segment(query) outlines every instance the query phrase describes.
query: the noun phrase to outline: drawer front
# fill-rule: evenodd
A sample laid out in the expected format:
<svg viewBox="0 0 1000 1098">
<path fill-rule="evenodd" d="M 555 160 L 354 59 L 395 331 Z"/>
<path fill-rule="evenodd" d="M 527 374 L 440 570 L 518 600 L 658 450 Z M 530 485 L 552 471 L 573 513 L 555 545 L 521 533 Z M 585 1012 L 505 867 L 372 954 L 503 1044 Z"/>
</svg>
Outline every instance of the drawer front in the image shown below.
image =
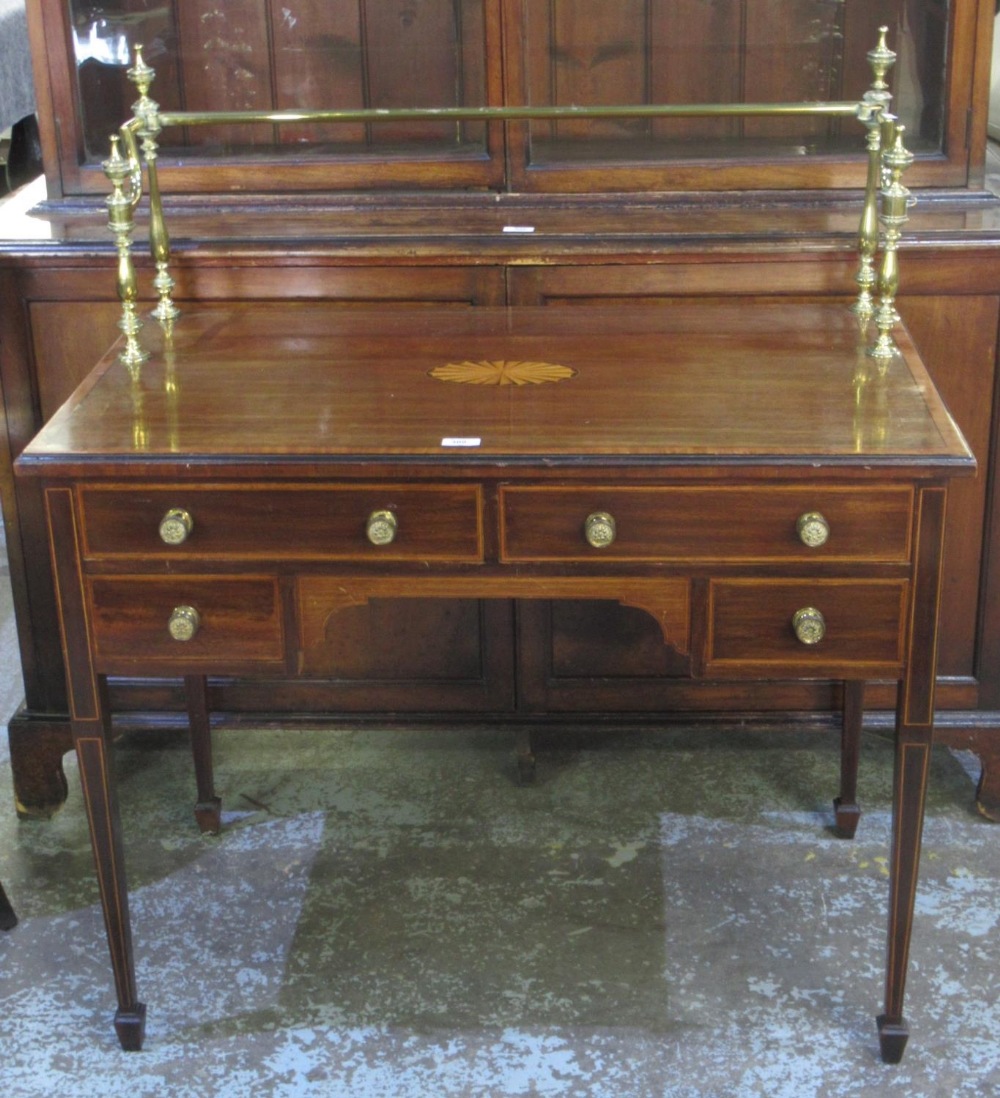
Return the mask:
<svg viewBox="0 0 1000 1098">
<path fill-rule="evenodd" d="M 187 485 L 144 487 L 91 485 L 80 490 L 85 559 L 93 560 L 122 558 L 160 559 L 399 560 L 481 561 L 482 553 L 481 491 L 478 485 L 445 485 L 305 486 L 293 485 L 262 489 L 254 486 L 194 487 Z M 176 541 L 167 543 L 161 534 L 161 524 L 169 512 L 182 512 L 190 520 L 188 532 L 176 519 L 170 532 Z M 369 536 L 369 519 L 379 524 Z"/>
<path fill-rule="evenodd" d="M 902 663 L 907 581 L 827 580 L 733 580 L 713 580 L 710 585 L 708 618 L 707 665 L 710 674 L 744 669 L 751 674 L 813 671 L 844 678 L 866 671 L 896 671 Z M 796 632 L 796 615 L 802 614 L 798 625 L 807 643 Z"/>
<path fill-rule="evenodd" d="M 118 669 L 133 670 L 138 666 L 168 664 L 180 668 L 204 663 L 221 672 L 229 665 L 280 664 L 284 659 L 282 602 L 275 577 L 172 577 L 118 576 L 89 578 L 87 582 L 89 608 L 97 670 L 112 673 Z"/>
<path fill-rule="evenodd" d="M 737 488 L 696 487 L 632 488 L 600 487 L 560 488 L 506 486 L 501 491 L 501 552 L 506 561 L 582 560 L 593 561 L 827 561 L 904 562 L 909 559 L 913 496 L 910 487 L 867 488 L 790 486 Z M 588 543 L 586 525 L 589 516 L 609 516 L 613 521 L 613 541 L 597 549 Z M 827 533 L 824 543 L 812 546 L 804 541 L 825 525 Z M 609 525 L 602 517 L 597 534 L 606 533 Z M 800 534 L 800 520 L 814 516 Z"/>
</svg>

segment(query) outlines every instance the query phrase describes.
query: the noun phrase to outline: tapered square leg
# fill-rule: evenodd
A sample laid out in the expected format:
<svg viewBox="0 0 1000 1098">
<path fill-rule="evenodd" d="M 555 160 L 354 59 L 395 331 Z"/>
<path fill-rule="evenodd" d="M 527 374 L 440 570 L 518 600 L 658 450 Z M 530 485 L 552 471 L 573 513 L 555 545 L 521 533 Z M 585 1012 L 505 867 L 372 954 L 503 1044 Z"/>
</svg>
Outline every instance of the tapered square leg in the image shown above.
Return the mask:
<svg viewBox="0 0 1000 1098">
<path fill-rule="evenodd" d="M 896 1064 L 901 1061 L 909 1035 L 909 1031 L 905 1019 L 901 1018 L 895 1021 L 890 1021 L 884 1014 L 877 1018 L 881 1057 L 884 1062 L 890 1064 Z"/>
<path fill-rule="evenodd" d="M 202 833 L 217 834 L 221 829 L 221 799 L 214 793 L 214 770 L 207 679 L 204 675 L 185 676 L 185 683 L 190 731 L 197 792 L 197 800 L 194 811 L 196 821 Z"/>
<path fill-rule="evenodd" d="M 840 793 L 834 801 L 835 823 L 836 832 L 841 836 L 849 839 L 854 837 L 861 814 L 857 799 L 857 783 L 860 755 L 860 740 L 862 727 L 865 683 L 861 681 L 845 681 L 843 685 L 843 704 L 841 742 Z"/>
<path fill-rule="evenodd" d="M 109 750 L 111 738 L 106 716 L 93 720 L 72 722 L 84 798 L 118 1003 L 115 1025 L 121 1047 L 128 1052 L 141 1049 L 145 1020 L 145 1006 L 138 1001 L 123 850 L 122 835 L 114 772 Z M 102 682 L 101 696 L 106 706 Z"/>
<path fill-rule="evenodd" d="M 145 1004 L 137 1003 L 128 1010 L 120 1009 L 115 1014 L 114 1025 L 122 1051 L 141 1051 L 145 1033 L 146 1009 Z"/>
<path fill-rule="evenodd" d="M 520 727 L 517 733 L 517 742 L 515 751 L 518 771 L 518 779 L 521 784 L 530 784 L 534 782 L 536 774 L 536 760 L 532 744 L 531 730 L 527 727 Z"/>
<path fill-rule="evenodd" d="M 914 531 L 917 544 L 904 670 L 897 701 L 894 766 L 892 826 L 889 867 L 889 902 L 884 1013 L 877 1019 L 882 1057 L 887 1063 L 897 1063 L 902 1058 L 908 1036 L 903 1007 L 915 903 L 933 734 L 938 608 L 942 558 L 945 494 L 941 488 L 927 488 L 920 492 Z"/>
<path fill-rule="evenodd" d="M 95 672 L 87 629 L 86 600 L 80 562 L 73 549 L 80 543 L 73 494 L 65 488 L 48 491 L 46 501 L 54 576 L 61 607 L 61 619 L 68 688 L 71 704 L 71 731 L 76 754 L 118 1004 L 115 1026 L 123 1050 L 138 1050 L 142 1046 L 145 1011 L 137 996 L 121 823 L 115 773 L 106 678 Z"/>
</svg>

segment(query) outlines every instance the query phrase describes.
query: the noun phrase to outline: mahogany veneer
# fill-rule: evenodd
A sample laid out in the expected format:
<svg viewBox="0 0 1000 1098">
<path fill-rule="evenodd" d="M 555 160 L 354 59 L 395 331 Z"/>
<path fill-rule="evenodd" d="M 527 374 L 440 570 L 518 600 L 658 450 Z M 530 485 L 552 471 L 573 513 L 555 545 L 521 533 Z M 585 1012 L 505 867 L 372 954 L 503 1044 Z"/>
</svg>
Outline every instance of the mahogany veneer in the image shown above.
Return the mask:
<svg viewBox="0 0 1000 1098">
<path fill-rule="evenodd" d="M 844 306 L 692 305 L 667 309 L 334 310 L 290 304 L 191 310 L 170 334 L 147 328 L 153 356 L 135 376 L 109 354 L 22 453 L 16 472 L 42 491 L 50 542 L 72 718 L 118 995 L 116 1025 L 123 1048 L 141 1047 L 145 1014 L 135 986 L 106 686 L 109 673 L 185 677 L 195 749 L 199 823 L 217 828 L 219 804 L 212 787 L 206 674 L 306 676 L 350 609 L 379 599 L 592 600 L 617 602 L 649 615 L 675 665 L 694 679 L 845 679 L 843 782 L 836 818 L 848 833 L 858 818 L 854 795 L 862 680 L 881 676 L 899 683 L 885 1010 L 878 1023 L 884 1059 L 899 1060 L 908 1036 L 902 1006 L 933 719 L 937 628 L 947 483 L 976 464 L 904 332 L 901 355 L 881 363 L 868 358 L 855 320 Z M 805 538 L 800 519 L 821 510 L 830 530 L 827 540 Z M 519 744 L 523 770 L 532 767 L 530 740 Z M 160 522 L 172 514 L 174 526 L 165 544 Z"/>
</svg>

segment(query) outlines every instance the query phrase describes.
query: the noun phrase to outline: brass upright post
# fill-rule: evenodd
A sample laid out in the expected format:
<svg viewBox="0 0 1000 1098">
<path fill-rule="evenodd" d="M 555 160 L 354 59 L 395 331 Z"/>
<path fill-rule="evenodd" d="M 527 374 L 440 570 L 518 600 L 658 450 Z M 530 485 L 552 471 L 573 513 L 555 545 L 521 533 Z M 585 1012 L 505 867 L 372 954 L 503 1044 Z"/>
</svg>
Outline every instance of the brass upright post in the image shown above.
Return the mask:
<svg viewBox="0 0 1000 1098">
<path fill-rule="evenodd" d="M 899 283 L 898 248 L 902 225 L 908 220 L 907 209 L 910 192 L 900 181 L 901 173 L 912 163 L 914 156 L 903 144 L 905 127 L 890 116 L 883 120 L 883 152 L 882 159 L 885 172 L 881 194 L 882 206 L 880 217 L 884 238 L 882 259 L 878 280 L 879 304 L 874 316 L 879 335 L 869 353 L 876 358 L 889 358 L 899 352 L 891 335 L 893 326 L 901 319 L 894 306 Z"/>
<path fill-rule="evenodd" d="M 139 99 L 131 106 L 141 142 L 143 158 L 146 166 L 149 196 L 150 246 L 156 270 L 153 286 L 160 297 L 152 315 L 161 321 L 173 320 L 180 314 L 172 298 L 174 283 L 168 269 L 170 254 L 169 239 L 164 217 L 157 168 L 158 148 L 157 139 L 162 127 L 159 116 L 159 104 L 148 95 L 156 71 L 144 62 L 141 45 L 135 48 L 135 63 L 127 72 L 128 78 L 139 90 Z"/>
<path fill-rule="evenodd" d="M 864 95 L 859 106 L 859 118 L 867 128 L 868 167 L 864 202 L 859 229 L 859 266 L 856 279 L 859 289 L 858 297 L 853 309 L 863 324 L 867 324 L 875 312 L 874 291 L 877 281 L 875 258 L 878 250 L 879 228 L 878 210 L 880 185 L 882 181 L 882 120 L 886 115 L 892 98 L 885 77 L 897 58 L 887 44 L 888 27 L 884 26 L 879 29 L 879 44 L 866 55 L 874 75 L 872 86 Z"/>
<path fill-rule="evenodd" d="M 133 214 L 141 192 L 141 167 L 130 157 L 127 161 L 121 154 L 118 136 L 111 138 L 111 154 L 102 166 L 112 186 L 112 192 L 106 200 L 109 216 L 109 227 L 114 234 L 118 253 L 117 274 L 117 287 L 122 309 L 119 327 L 125 336 L 125 347 L 118 357 L 134 374 L 149 354 L 140 347 L 137 336 L 142 324 L 136 313 L 137 279 L 131 252 L 132 235 L 134 228 Z"/>
</svg>

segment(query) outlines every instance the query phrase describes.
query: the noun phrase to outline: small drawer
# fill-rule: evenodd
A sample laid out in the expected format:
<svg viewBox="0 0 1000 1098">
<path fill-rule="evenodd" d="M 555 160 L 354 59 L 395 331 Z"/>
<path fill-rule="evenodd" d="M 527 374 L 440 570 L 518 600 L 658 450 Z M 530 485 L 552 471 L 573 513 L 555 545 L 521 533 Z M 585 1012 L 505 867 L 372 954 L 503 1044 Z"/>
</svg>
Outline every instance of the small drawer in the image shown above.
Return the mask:
<svg viewBox="0 0 1000 1098">
<path fill-rule="evenodd" d="M 398 560 L 481 561 L 482 555 L 481 491 L 477 484 L 445 485 L 283 485 L 279 487 L 232 486 L 89 486 L 79 490 L 86 560 L 137 559 Z"/>
<path fill-rule="evenodd" d="M 875 488 L 790 486 L 717 488 L 709 485 L 685 487 L 504 487 L 501 494 L 502 558 L 507 561 L 709 561 L 760 562 L 773 561 L 904 562 L 909 559 L 913 496 L 910 487 Z"/>
<path fill-rule="evenodd" d="M 897 670 L 903 659 L 903 635 L 908 581 L 827 580 L 713 580 L 710 585 L 707 651 L 707 670 L 730 673 L 743 669 L 749 674 L 801 673 L 806 669 L 836 677 Z"/>
<path fill-rule="evenodd" d="M 90 616 L 97 670 L 106 673 L 133 671 L 140 665 L 170 665 L 179 669 L 204 663 L 217 672 L 233 666 L 282 663 L 284 654 L 281 600 L 275 577 L 173 577 L 117 576 L 88 578 L 87 585 Z"/>
</svg>

